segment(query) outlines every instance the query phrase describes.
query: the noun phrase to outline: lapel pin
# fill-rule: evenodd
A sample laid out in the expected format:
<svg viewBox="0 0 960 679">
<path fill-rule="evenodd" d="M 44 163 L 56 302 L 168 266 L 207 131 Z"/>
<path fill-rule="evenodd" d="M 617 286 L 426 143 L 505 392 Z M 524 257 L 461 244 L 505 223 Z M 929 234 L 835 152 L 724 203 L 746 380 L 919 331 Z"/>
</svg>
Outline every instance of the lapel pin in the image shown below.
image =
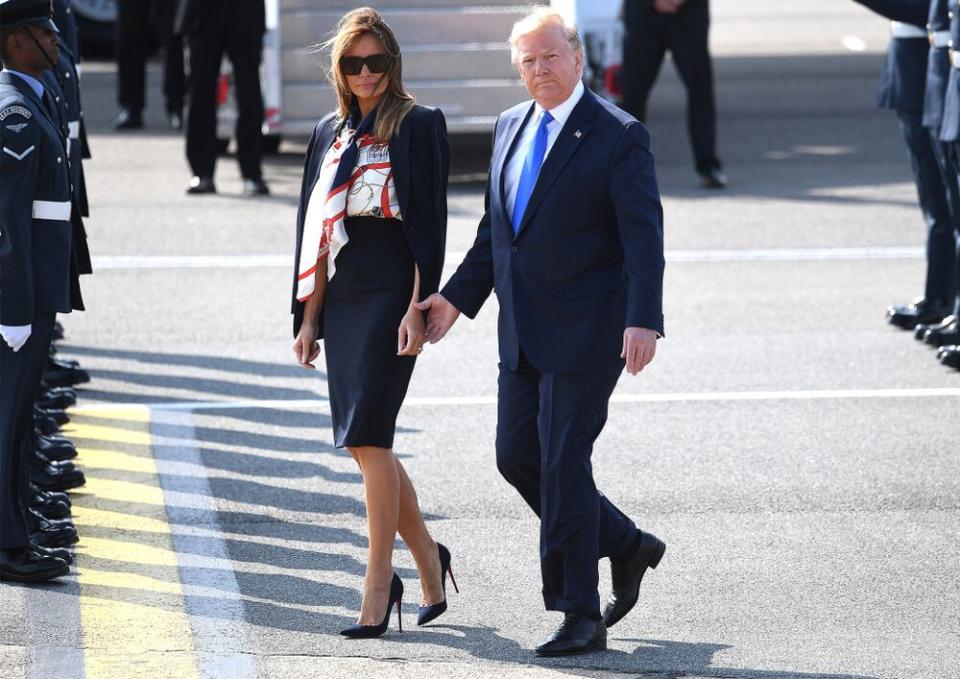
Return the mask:
<svg viewBox="0 0 960 679">
<path fill-rule="evenodd" d="M 574 134 L 575 138 L 579 138 L 583 135 L 582 134 L 580 130 L 576 130 Z"/>
</svg>

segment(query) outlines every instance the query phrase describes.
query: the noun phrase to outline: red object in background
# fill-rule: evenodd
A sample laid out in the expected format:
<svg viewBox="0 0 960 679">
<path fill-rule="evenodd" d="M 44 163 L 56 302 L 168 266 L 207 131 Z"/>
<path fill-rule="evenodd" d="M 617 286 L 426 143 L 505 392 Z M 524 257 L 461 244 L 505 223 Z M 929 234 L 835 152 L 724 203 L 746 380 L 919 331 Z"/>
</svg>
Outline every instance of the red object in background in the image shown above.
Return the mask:
<svg viewBox="0 0 960 679">
<path fill-rule="evenodd" d="M 227 75 L 221 75 L 218 80 L 217 95 L 217 102 L 218 106 L 225 104 L 228 98 L 229 90 L 229 79 Z"/>
<path fill-rule="evenodd" d="M 604 72 L 604 84 L 605 88 L 612 96 L 617 97 L 622 96 L 622 65 L 616 64 L 606 68 Z"/>
</svg>

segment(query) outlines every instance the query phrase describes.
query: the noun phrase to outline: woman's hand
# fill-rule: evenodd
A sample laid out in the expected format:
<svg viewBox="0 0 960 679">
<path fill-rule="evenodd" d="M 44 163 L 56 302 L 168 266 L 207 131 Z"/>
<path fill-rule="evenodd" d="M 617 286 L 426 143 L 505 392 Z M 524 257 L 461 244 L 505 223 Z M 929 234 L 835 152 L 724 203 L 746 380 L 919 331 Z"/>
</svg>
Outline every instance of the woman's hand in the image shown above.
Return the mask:
<svg viewBox="0 0 960 679">
<path fill-rule="evenodd" d="M 415 306 L 411 305 L 401 322 L 398 331 L 398 356 L 416 356 L 422 351 L 425 338 L 425 323 L 423 315 Z"/>
<path fill-rule="evenodd" d="M 312 370 L 316 369 L 313 363 L 320 353 L 320 349 L 317 339 L 319 331 L 317 325 L 304 322 L 301 326 L 297 336 L 293 345 L 293 351 L 296 357 L 297 362 L 301 367 Z"/>
</svg>

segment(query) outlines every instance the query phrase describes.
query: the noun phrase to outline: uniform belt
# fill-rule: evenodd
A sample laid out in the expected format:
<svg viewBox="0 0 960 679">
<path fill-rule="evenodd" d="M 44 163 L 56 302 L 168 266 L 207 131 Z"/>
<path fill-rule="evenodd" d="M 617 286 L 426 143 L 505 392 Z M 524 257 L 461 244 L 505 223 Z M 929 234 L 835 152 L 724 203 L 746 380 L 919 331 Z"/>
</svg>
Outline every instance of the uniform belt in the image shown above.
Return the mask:
<svg viewBox="0 0 960 679">
<path fill-rule="evenodd" d="M 938 31 L 928 30 L 928 38 L 931 46 L 937 48 L 942 48 L 949 47 L 951 34 L 949 30 Z"/>
<path fill-rule="evenodd" d="M 915 25 L 896 21 L 891 21 L 891 35 L 895 38 L 929 38 L 925 29 Z"/>
<path fill-rule="evenodd" d="M 69 201 L 63 202 L 43 201 L 37 200 L 32 203 L 32 217 L 36 219 L 62 221 L 69 221 L 71 213 L 71 204 Z"/>
<path fill-rule="evenodd" d="M 79 139 L 80 135 L 80 120 L 72 121 L 68 122 L 69 136 L 70 139 Z"/>
<path fill-rule="evenodd" d="M 950 52 L 950 58 L 951 66 L 955 69 L 960 69 L 960 51 L 951 48 Z"/>
</svg>

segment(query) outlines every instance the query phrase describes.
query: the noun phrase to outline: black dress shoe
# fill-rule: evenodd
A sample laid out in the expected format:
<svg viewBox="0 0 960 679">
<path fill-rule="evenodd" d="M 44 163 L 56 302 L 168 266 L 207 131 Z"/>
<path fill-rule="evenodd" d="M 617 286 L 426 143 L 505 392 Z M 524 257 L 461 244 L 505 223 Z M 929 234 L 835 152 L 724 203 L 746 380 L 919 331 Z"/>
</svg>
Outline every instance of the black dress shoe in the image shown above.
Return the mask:
<svg viewBox="0 0 960 679">
<path fill-rule="evenodd" d="M 69 363 L 50 357 L 44 372 L 43 380 L 50 386 L 61 386 L 70 387 L 79 384 L 85 383 L 91 380 L 88 372 Z"/>
<path fill-rule="evenodd" d="M 70 422 L 70 417 L 63 409 L 51 408 L 40 408 L 43 415 L 52 419 L 56 422 L 59 427 Z"/>
<path fill-rule="evenodd" d="M 34 428 L 38 431 L 44 434 L 55 434 L 59 429 L 59 425 L 57 425 L 56 421 L 45 415 L 41 409 L 35 406 L 33 414 L 34 424 Z"/>
<path fill-rule="evenodd" d="M 47 490 L 42 489 L 31 481 L 29 487 L 30 493 L 33 495 L 42 495 L 49 500 L 62 502 L 69 507 L 72 506 L 72 501 L 67 493 L 63 492 Z"/>
<path fill-rule="evenodd" d="M 929 300 L 921 298 L 906 305 L 895 305 L 888 308 L 886 313 L 887 321 L 891 324 L 906 330 L 915 330 L 917 325 L 938 323 L 952 312 L 952 306 L 937 300 Z"/>
<path fill-rule="evenodd" d="M 36 543 L 32 542 L 30 544 L 30 549 L 42 556 L 60 559 L 69 565 L 73 563 L 73 555 L 68 549 L 60 547 L 44 547 Z"/>
<path fill-rule="evenodd" d="M 727 187 L 727 177 L 718 169 L 714 169 L 700 174 L 701 186 L 708 189 L 722 189 Z"/>
<path fill-rule="evenodd" d="M 139 129 L 143 127 L 143 121 L 141 112 L 136 112 L 123 108 L 119 113 L 113 123 L 114 130 L 122 130 Z"/>
<path fill-rule="evenodd" d="M 51 499 L 44 494 L 32 494 L 30 501 L 30 508 L 42 514 L 45 518 L 54 520 L 59 519 L 65 519 L 71 516 L 71 507 L 65 503 L 58 500 Z"/>
<path fill-rule="evenodd" d="M 960 321 L 953 315 L 947 317 L 939 324 L 931 326 L 924 334 L 923 339 L 925 343 L 937 347 L 948 345 L 960 344 Z"/>
<path fill-rule="evenodd" d="M 30 539 L 40 545 L 46 547 L 64 547 L 77 543 L 80 539 L 72 522 L 52 520 L 46 518 L 35 510 L 30 509 L 26 512 L 28 528 L 30 532 Z"/>
<path fill-rule="evenodd" d="M 186 193 L 190 195 L 215 194 L 217 191 L 213 179 L 210 177 L 206 177 L 194 176 L 190 181 Z"/>
<path fill-rule="evenodd" d="M 543 642 L 536 647 L 535 652 L 537 656 L 547 657 L 573 655 L 607 649 L 607 630 L 602 620 L 595 620 L 589 617 L 573 613 L 566 613 L 562 624 Z"/>
<path fill-rule="evenodd" d="M 262 179 L 244 179 L 243 195 L 247 197 L 253 197 L 266 195 L 270 194 L 269 188 Z"/>
<path fill-rule="evenodd" d="M 960 345 L 951 345 L 949 346 L 941 347 L 938 353 L 939 360 L 945 365 L 960 370 Z"/>
<path fill-rule="evenodd" d="M 70 570 L 68 565 L 60 559 L 42 555 L 28 548 L 12 550 L 0 550 L 0 580 L 30 583 L 44 581 L 69 574 Z"/>
<path fill-rule="evenodd" d="M 75 468 L 66 470 L 56 465 L 62 464 L 53 462 L 40 466 L 32 459 L 29 466 L 30 480 L 43 490 L 64 491 L 73 489 L 85 485 L 85 477 L 82 471 Z"/>
<path fill-rule="evenodd" d="M 603 613 L 603 619 L 606 626 L 611 627 L 621 620 L 635 605 L 639 596 L 639 590 L 643 576 L 648 568 L 656 569 L 665 551 L 666 545 L 652 534 L 638 531 L 639 542 L 635 546 L 633 554 L 617 559 L 611 559 L 612 589 Z"/>
<path fill-rule="evenodd" d="M 42 382 L 36 405 L 42 409 L 65 409 L 76 404 L 77 400 L 75 390 L 68 387 L 52 387 Z"/>
<path fill-rule="evenodd" d="M 59 436 L 46 436 L 41 434 L 37 436 L 37 448 L 49 461 L 66 461 L 77 457 L 77 451 L 74 445 L 68 440 Z"/>
</svg>

